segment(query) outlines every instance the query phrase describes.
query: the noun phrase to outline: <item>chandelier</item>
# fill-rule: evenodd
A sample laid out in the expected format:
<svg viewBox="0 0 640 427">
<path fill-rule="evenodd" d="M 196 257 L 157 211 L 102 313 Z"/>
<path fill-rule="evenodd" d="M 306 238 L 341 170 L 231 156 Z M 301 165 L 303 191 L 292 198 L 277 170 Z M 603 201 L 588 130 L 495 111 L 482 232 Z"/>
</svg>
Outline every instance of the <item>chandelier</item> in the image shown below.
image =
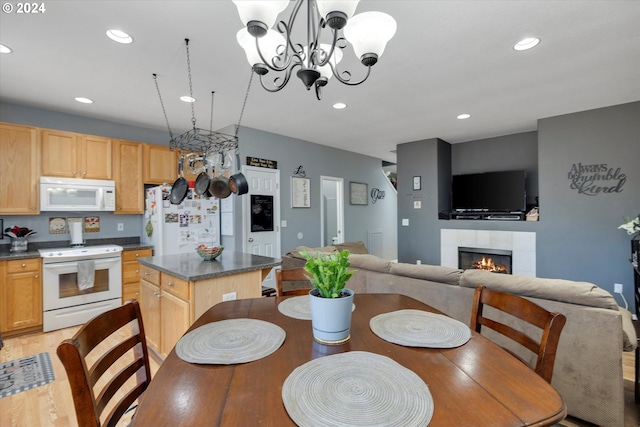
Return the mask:
<svg viewBox="0 0 640 427">
<path fill-rule="evenodd" d="M 298 13 L 304 1 L 300 0 L 296 1 L 288 21 L 280 20 L 276 25 L 277 31 L 271 28 L 282 11 L 289 5 L 290 0 L 233 0 L 243 23 L 247 26 L 237 33 L 237 41 L 241 45 L 254 72 L 259 75 L 263 88 L 270 92 L 277 92 L 286 86 L 294 69 L 299 68 L 296 74 L 302 81 L 308 90 L 314 87 L 318 101 L 322 96 L 322 89 L 333 75 L 341 83 L 353 86 L 361 84 L 369 77 L 372 66 L 376 64 L 383 52 L 388 41 L 394 36 L 397 26 L 394 18 L 382 12 L 372 11 L 353 15 L 359 0 L 307 0 L 307 43 L 297 43 L 292 40 L 292 33 Z M 351 72 L 339 70 L 338 65 L 344 56 L 342 51 L 347 45 L 351 44 L 357 57 L 366 68 L 366 74 L 359 80 L 352 80 Z M 272 81 L 266 76 L 271 70 L 277 74 Z"/>
</svg>

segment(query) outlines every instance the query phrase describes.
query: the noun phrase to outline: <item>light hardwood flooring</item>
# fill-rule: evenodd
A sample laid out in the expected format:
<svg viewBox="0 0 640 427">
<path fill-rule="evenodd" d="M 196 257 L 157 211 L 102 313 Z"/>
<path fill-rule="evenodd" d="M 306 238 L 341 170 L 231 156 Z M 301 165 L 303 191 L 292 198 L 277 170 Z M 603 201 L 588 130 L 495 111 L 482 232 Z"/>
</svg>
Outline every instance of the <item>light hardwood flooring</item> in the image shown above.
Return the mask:
<svg viewBox="0 0 640 427">
<path fill-rule="evenodd" d="M 77 331 L 77 327 L 46 333 L 37 333 L 4 339 L 4 347 L 0 352 L 0 362 L 7 361 L 46 351 L 50 354 L 56 378 L 52 383 L 30 390 L 0 399 L 0 427 L 26 427 L 51 426 L 70 427 L 77 426 L 72 398 L 64 369 L 56 354 L 57 345 L 65 339 L 69 338 Z M 623 373 L 625 381 L 625 427 L 640 427 L 640 405 L 634 404 L 634 391 L 633 387 L 634 369 L 634 352 L 623 353 Z M 568 427 L 590 427 L 593 425 L 576 419 L 568 418 L 561 423 Z M 150 358 L 152 374 L 156 373 L 160 362 L 152 356 Z"/>
</svg>

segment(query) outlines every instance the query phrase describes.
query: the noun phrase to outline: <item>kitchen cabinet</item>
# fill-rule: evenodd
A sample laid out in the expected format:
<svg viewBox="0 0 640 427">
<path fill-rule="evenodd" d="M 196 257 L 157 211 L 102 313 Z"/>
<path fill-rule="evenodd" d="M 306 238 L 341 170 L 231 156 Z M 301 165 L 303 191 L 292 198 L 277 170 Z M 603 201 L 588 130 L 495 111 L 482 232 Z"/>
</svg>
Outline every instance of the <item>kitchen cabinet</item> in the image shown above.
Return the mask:
<svg viewBox="0 0 640 427">
<path fill-rule="evenodd" d="M 123 250 L 122 255 L 122 301 L 123 303 L 131 299 L 139 300 L 140 274 L 140 265 L 137 260 L 139 258 L 152 256 L 152 249 Z"/>
<path fill-rule="evenodd" d="M 172 184 L 177 179 L 177 169 L 178 155 L 177 151 L 171 151 L 170 146 L 165 146 L 145 143 L 143 147 L 144 175 L 144 184 L 151 184 L 160 185 L 166 183 Z"/>
<path fill-rule="evenodd" d="M 0 196 L 0 215 L 34 215 L 39 214 L 39 195 L 38 190 L 39 168 L 39 141 L 37 128 L 5 123 L 0 123 L 0 181 L 1 185 Z"/>
<path fill-rule="evenodd" d="M 193 322 L 190 299 L 189 301 L 190 289 L 189 283 L 145 266 L 141 266 L 140 293 L 140 303 L 148 346 L 164 359 Z"/>
<path fill-rule="evenodd" d="M 97 179 L 111 180 L 113 175 L 112 168 L 112 140 L 105 137 L 86 135 L 70 132 L 48 129 L 41 130 L 42 150 L 41 172 L 43 176 L 50 176 L 76 178 Z"/>
<path fill-rule="evenodd" d="M 42 329 L 42 297 L 41 258 L 28 259 L 5 261 L 0 261 L 0 329 L 4 335 L 9 335 Z"/>
<path fill-rule="evenodd" d="M 115 140 L 113 147 L 113 176 L 116 186 L 116 207 L 115 214 L 144 214 L 144 209 L 143 158 L 143 144 L 138 142 L 119 140 Z"/>
</svg>

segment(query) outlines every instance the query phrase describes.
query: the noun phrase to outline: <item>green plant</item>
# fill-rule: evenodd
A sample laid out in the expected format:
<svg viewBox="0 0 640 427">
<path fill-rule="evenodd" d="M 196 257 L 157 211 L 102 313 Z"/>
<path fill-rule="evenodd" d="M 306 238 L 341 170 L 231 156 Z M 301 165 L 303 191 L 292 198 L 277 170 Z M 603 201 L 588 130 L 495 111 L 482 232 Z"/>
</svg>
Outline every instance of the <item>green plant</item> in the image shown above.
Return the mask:
<svg viewBox="0 0 640 427">
<path fill-rule="evenodd" d="M 322 256 L 319 252 L 315 257 L 311 257 L 305 250 L 300 254 L 307 260 L 304 269 L 311 275 L 307 276 L 314 288 L 318 289 L 321 297 L 328 298 L 338 298 L 346 283 L 349 279 L 356 271 L 346 269 L 351 265 L 348 259 L 349 253 L 348 249 L 340 252 Z"/>
</svg>

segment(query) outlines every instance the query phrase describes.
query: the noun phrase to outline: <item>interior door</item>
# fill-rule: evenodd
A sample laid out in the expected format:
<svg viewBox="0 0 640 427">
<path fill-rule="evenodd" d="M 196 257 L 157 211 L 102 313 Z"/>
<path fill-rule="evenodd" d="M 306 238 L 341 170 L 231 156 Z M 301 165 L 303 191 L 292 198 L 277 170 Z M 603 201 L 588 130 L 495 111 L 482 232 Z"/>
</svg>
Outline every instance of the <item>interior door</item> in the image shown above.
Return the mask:
<svg viewBox="0 0 640 427">
<path fill-rule="evenodd" d="M 322 246 L 332 245 L 338 243 L 344 243 L 344 214 L 343 179 L 334 177 L 325 176 L 321 176 L 321 226 Z"/>
<path fill-rule="evenodd" d="M 247 194 L 242 196 L 243 221 L 243 252 L 275 258 L 280 258 L 280 170 L 247 166 L 243 166 L 242 171 L 248 182 L 249 189 Z M 272 270 L 263 282 L 264 286 L 275 287 L 275 275 Z"/>
</svg>

